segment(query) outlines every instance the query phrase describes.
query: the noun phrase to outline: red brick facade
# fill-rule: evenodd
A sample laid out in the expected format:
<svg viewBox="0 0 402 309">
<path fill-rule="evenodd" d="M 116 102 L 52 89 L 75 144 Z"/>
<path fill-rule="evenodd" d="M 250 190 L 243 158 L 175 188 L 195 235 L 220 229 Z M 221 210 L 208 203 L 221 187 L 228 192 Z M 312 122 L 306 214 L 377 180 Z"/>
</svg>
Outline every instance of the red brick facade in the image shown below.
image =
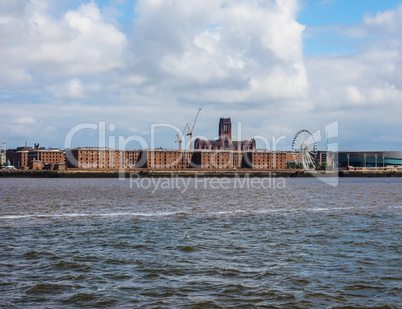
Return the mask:
<svg viewBox="0 0 402 309">
<path fill-rule="evenodd" d="M 232 141 L 232 135 L 231 118 L 221 118 L 219 124 L 219 140 L 204 140 L 197 138 L 194 143 L 194 150 L 223 150 L 246 151 L 256 150 L 256 143 L 254 139 L 247 140 L 241 141 Z"/>
<path fill-rule="evenodd" d="M 260 150 L 248 151 L 218 150 L 220 151 L 204 150 L 167 150 L 159 149 L 151 150 L 147 149 L 143 150 L 123 150 L 91 147 L 70 149 L 65 151 L 52 149 L 29 148 L 25 147 L 8 151 L 11 164 L 20 169 L 62 169 L 69 168 L 111 170 L 140 168 L 162 170 L 202 169 L 211 170 L 229 170 L 246 168 L 250 169 L 267 170 L 281 170 L 286 169 L 286 164 L 290 154 L 283 152 L 273 152 Z"/>
<path fill-rule="evenodd" d="M 195 151 L 193 156 L 192 167 L 204 169 L 238 169 L 245 168 L 271 170 L 281 170 L 286 169 L 286 153 L 282 152 L 256 151 L 243 152 L 235 151 Z"/>
<path fill-rule="evenodd" d="M 64 151 L 59 149 L 49 149 L 39 148 L 39 144 L 35 144 L 35 148 L 29 147 L 20 147 L 16 149 L 11 149 L 7 150 L 7 158 L 10 162 L 10 164 L 20 169 L 40 169 L 44 168 L 49 169 L 54 169 L 55 166 L 59 164 L 64 164 L 66 163 Z"/>
<path fill-rule="evenodd" d="M 144 152 L 146 155 L 147 160 L 146 161 L 146 167 L 150 169 L 184 169 L 189 168 L 191 163 L 193 152 L 191 151 L 167 150 L 145 150 Z"/>
<path fill-rule="evenodd" d="M 98 169 L 108 169 L 135 168 L 144 167 L 139 165 L 143 160 L 141 160 L 141 151 L 137 150 L 125 150 L 125 151 L 114 149 L 90 147 L 84 148 L 76 148 L 67 151 L 67 163 L 69 168 Z"/>
<path fill-rule="evenodd" d="M 252 152 L 246 152 L 243 159 L 244 161 L 243 166 L 254 169 L 275 170 L 283 170 L 287 168 L 287 153 L 283 152 L 279 152 L 257 151 Z"/>
<path fill-rule="evenodd" d="M 245 152 L 237 151 L 214 151 L 164 150 L 160 149 L 152 150 L 129 150 L 123 151 L 112 149 L 78 148 L 70 151 L 76 161 L 68 161 L 69 168 L 115 169 L 145 168 L 155 170 L 176 170 L 192 168 L 201 169 L 217 169 L 221 170 L 246 168 L 270 170 L 281 170 L 286 169 L 286 153 L 282 152 L 254 151 Z"/>
</svg>

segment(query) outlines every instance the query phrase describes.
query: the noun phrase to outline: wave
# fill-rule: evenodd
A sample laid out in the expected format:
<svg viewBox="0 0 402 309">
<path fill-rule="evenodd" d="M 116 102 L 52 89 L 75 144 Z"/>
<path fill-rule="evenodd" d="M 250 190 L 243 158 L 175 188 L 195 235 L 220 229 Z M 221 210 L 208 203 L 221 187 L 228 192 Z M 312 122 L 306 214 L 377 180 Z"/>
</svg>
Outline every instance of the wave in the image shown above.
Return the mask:
<svg viewBox="0 0 402 309">
<path fill-rule="evenodd" d="M 54 214 L 39 214 L 17 215 L 6 215 L 0 216 L 0 219 L 14 219 L 37 218 L 52 218 L 73 217 L 118 217 L 122 216 L 147 217 L 152 217 L 167 216 L 176 215 L 182 212 L 174 212 L 154 213 L 120 212 L 115 213 L 76 213 Z"/>
</svg>

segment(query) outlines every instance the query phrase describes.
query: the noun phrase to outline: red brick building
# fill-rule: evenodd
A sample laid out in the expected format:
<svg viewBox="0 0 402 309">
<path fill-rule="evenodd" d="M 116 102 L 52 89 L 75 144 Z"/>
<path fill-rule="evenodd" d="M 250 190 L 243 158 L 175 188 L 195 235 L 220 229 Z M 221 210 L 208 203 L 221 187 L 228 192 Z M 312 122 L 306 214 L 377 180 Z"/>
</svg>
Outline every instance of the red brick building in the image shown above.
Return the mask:
<svg viewBox="0 0 402 309">
<path fill-rule="evenodd" d="M 255 169 L 272 170 L 283 170 L 287 168 L 287 153 L 283 152 L 273 152 L 261 150 L 250 152 L 245 152 L 243 158 L 243 162 L 242 167 L 247 168 Z"/>
<path fill-rule="evenodd" d="M 89 148 L 77 148 L 70 151 L 74 159 L 68 162 L 68 168 L 94 169 L 122 169 L 143 168 L 155 170 L 181 170 L 186 169 L 225 170 L 229 170 L 245 168 L 265 170 L 281 170 L 286 169 L 286 153 L 282 152 L 272 152 L 260 150 L 241 152 L 243 151 L 219 150 L 221 151 L 203 150 L 196 151 L 188 150 L 167 150 L 163 149 L 127 150 L 122 151 L 115 149 Z M 67 158 L 70 156 L 67 151 Z"/>
<path fill-rule="evenodd" d="M 213 151 L 203 150 L 201 151 L 194 151 L 193 158 L 191 164 L 191 168 L 210 169 L 234 169 L 235 167 L 233 156 L 234 152 L 221 150 L 222 151 Z"/>
<path fill-rule="evenodd" d="M 146 162 L 145 167 L 152 169 L 184 169 L 189 168 L 192 160 L 193 151 L 179 150 L 170 150 L 157 149 L 153 150 L 144 150 L 142 155 L 145 159 L 146 156 Z"/>
<path fill-rule="evenodd" d="M 35 144 L 35 148 L 24 146 L 26 147 L 19 147 L 15 149 L 11 149 L 7 150 L 7 158 L 10 162 L 10 164 L 20 169 L 54 169 L 56 166 L 61 165 L 66 163 L 64 151 L 59 149 L 52 149 L 40 148 L 39 144 Z"/>
<path fill-rule="evenodd" d="M 250 169 L 269 170 L 279 170 L 286 169 L 286 165 L 289 154 L 282 152 L 273 152 L 261 150 L 244 151 L 226 150 L 168 150 L 162 149 L 126 150 L 92 147 L 75 148 L 64 151 L 57 149 L 49 149 L 39 148 L 39 145 L 35 145 L 35 148 L 27 147 L 22 147 L 7 151 L 11 164 L 20 169 L 31 169 L 35 170 L 46 169 L 63 169 L 67 168 L 111 170 L 142 168 L 160 170 L 176 170 L 191 169 L 214 170 L 229 170 L 246 168 Z M 231 139 L 227 139 L 229 145 Z"/>
<path fill-rule="evenodd" d="M 24 146 L 26 147 L 19 147 L 15 149 L 7 149 L 6 154 L 7 160 L 9 160 L 11 165 L 19 169 L 28 169 L 28 153 L 34 149 L 32 147 L 28 147 Z"/>
<path fill-rule="evenodd" d="M 261 150 L 249 151 L 244 152 L 238 151 L 194 151 L 191 167 L 203 169 L 239 169 L 244 168 L 268 170 L 282 170 L 286 169 L 286 153 L 282 152 L 273 152 Z"/>
<path fill-rule="evenodd" d="M 256 150 L 256 143 L 254 139 L 247 140 L 241 141 L 232 141 L 232 135 L 231 118 L 220 118 L 219 127 L 219 140 L 204 140 L 197 138 L 194 143 L 194 150 L 228 150 L 243 151 Z"/>
<path fill-rule="evenodd" d="M 66 151 L 67 163 L 68 168 L 97 169 L 124 169 L 144 167 L 145 163 L 145 160 L 141 160 L 141 150 L 124 150 L 93 147 L 84 147 L 71 149 Z"/>
</svg>

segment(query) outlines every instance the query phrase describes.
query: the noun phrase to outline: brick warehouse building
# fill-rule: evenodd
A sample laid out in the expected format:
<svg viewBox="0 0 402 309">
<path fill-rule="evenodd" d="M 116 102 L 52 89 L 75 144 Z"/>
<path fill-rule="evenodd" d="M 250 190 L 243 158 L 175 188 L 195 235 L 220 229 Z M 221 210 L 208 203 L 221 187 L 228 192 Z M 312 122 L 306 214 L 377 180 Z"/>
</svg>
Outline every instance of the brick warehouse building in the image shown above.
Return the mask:
<svg viewBox="0 0 402 309">
<path fill-rule="evenodd" d="M 193 151 L 179 150 L 167 150 L 157 149 L 155 150 L 144 150 L 142 157 L 147 158 L 144 166 L 150 169 L 183 169 L 190 168 L 193 157 Z"/>
<path fill-rule="evenodd" d="M 238 151 L 222 151 L 194 151 L 193 158 L 191 165 L 192 168 L 209 169 L 240 169 L 244 168 L 253 169 L 278 170 L 286 169 L 286 152 L 273 152 L 261 150 L 249 151 L 244 152 Z"/>
<path fill-rule="evenodd" d="M 81 147 L 67 150 L 66 151 L 67 164 L 68 168 L 95 169 L 127 169 L 140 168 L 145 166 L 146 158 L 143 160 L 143 152 L 139 150 L 122 150 L 105 148 L 91 147 Z"/>
<path fill-rule="evenodd" d="M 20 169 L 65 169 L 66 160 L 64 151 L 59 149 L 54 149 L 40 148 L 39 144 L 35 144 L 34 148 L 25 146 L 7 150 L 7 158 L 10 162 L 10 164 Z"/>
<path fill-rule="evenodd" d="M 206 150 L 169 150 L 165 149 L 123 150 L 99 148 L 77 148 L 67 151 L 67 158 L 68 168 L 93 169 L 124 169 L 143 168 L 157 170 L 208 169 L 206 170 L 217 169 L 239 169 L 243 168 L 273 170 L 281 170 L 286 169 L 286 152 L 273 152 L 261 150 L 249 151 L 244 152 L 240 151 L 222 150 L 218 151 Z"/>
<path fill-rule="evenodd" d="M 210 169 L 239 169 L 243 168 L 252 169 L 281 170 L 286 168 L 287 153 L 283 152 L 273 152 L 261 150 L 247 151 L 221 150 L 167 150 L 163 149 L 125 150 L 91 147 L 76 148 L 63 151 L 59 149 L 49 149 L 39 148 L 39 144 L 34 147 L 20 147 L 16 149 L 11 149 L 6 152 L 11 164 L 20 169 L 88 169 L 107 170 L 130 169 L 143 168 L 157 170 Z"/>
<path fill-rule="evenodd" d="M 242 167 L 254 169 L 279 170 L 283 170 L 287 168 L 287 152 L 274 152 L 258 150 L 251 152 L 245 152 L 243 159 L 243 165 Z"/>
<path fill-rule="evenodd" d="M 194 143 L 194 150 L 228 150 L 243 151 L 256 150 L 256 143 L 254 139 L 247 140 L 241 141 L 232 141 L 232 135 L 231 118 L 220 118 L 219 125 L 219 134 L 218 140 L 204 140 L 197 138 Z"/>
</svg>

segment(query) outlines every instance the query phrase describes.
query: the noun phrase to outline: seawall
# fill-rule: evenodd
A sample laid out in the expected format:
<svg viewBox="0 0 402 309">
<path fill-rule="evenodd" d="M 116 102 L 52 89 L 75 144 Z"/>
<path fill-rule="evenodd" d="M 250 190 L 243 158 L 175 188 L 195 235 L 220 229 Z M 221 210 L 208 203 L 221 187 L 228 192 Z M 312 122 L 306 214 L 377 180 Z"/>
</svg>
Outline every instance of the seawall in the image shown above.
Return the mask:
<svg viewBox="0 0 402 309">
<path fill-rule="evenodd" d="M 334 172 L 312 171 L 311 172 L 299 170 L 254 170 L 250 169 L 234 170 L 198 170 L 194 169 L 184 170 L 158 170 L 136 169 L 120 172 L 116 170 L 67 170 L 63 171 L 47 170 L 3 170 L 0 170 L 0 177 L 21 177 L 44 178 L 107 178 L 132 177 L 286 177 L 374 177 L 402 177 L 402 170 L 372 171 L 344 171 Z"/>
</svg>

